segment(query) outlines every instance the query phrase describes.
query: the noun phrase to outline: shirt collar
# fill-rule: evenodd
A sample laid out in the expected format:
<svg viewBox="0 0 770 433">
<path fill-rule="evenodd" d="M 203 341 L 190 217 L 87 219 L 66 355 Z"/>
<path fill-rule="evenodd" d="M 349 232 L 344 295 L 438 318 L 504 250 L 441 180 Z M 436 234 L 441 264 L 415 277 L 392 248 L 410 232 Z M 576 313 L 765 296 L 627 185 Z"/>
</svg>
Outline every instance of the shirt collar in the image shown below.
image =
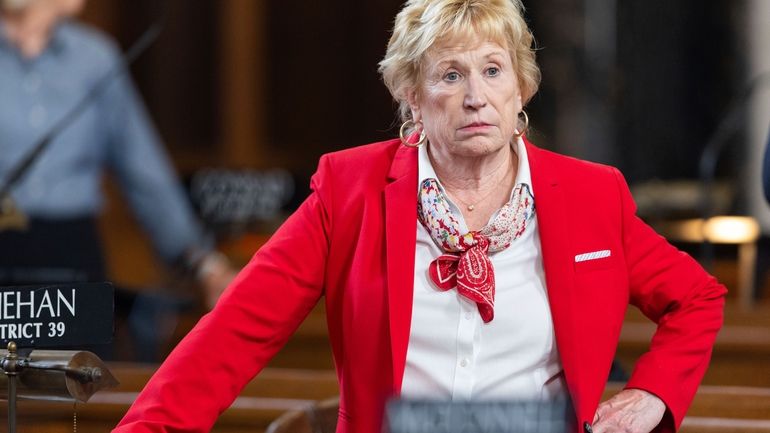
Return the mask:
<svg viewBox="0 0 770 433">
<path fill-rule="evenodd" d="M 52 53 L 58 54 L 62 53 L 66 48 L 66 39 L 64 30 L 64 21 L 60 21 L 55 24 L 51 31 L 51 35 L 47 49 L 50 49 Z"/>
<path fill-rule="evenodd" d="M 12 47 L 9 40 L 7 38 L 5 32 L 5 28 L 6 26 L 4 21 L 1 17 L 0 20 L 0 48 L 5 49 L 13 48 Z"/>
<path fill-rule="evenodd" d="M 43 56 L 48 52 L 59 54 L 66 48 L 66 38 L 63 29 L 63 22 L 60 21 L 53 26 L 48 44 L 38 57 Z M 18 48 L 9 41 L 5 35 L 5 28 L 6 24 L 2 18 L 0 18 L 0 49 L 9 50 L 19 52 Z"/>
<path fill-rule="evenodd" d="M 522 183 L 526 184 L 529 188 L 530 193 L 534 196 L 534 192 L 532 186 L 531 175 L 526 146 L 522 138 L 518 137 L 512 146 L 518 157 L 518 164 L 516 177 L 514 186 Z M 427 148 L 429 144 L 427 143 L 419 147 L 418 152 L 418 193 L 423 181 L 430 178 L 436 179 L 441 186 L 441 183 L 436 174 L 429 157 Z"/>
</svg>

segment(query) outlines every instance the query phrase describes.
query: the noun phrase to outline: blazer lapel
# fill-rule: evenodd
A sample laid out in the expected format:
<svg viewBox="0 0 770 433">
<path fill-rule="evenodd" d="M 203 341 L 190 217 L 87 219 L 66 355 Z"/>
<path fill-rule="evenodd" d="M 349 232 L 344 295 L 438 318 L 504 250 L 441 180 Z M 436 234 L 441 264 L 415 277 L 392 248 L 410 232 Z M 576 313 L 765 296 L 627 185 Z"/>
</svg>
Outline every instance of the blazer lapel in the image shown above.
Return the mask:
<svg viewBox="0 0 770 433">
<path fill-rule="evenodd" d="M 417 182 L 417 149 L 401 146 L 396 150 L 389 174 L 389 184 L 384 188 L 385 211 L 385 227 L 387 266 L 387 282 L 392 362 L 393 385 L 395 394 L 400 393 L 404 370 L 411 323 L 413 296 L 414 267 L 416 240 L 415 229 L 416 224 Z"/>
<path fill-rule="evenodd" d="M 574 270 L 569 248 L 571 240 L 567 217 L 568 212 L 564 189 L 560 183 L 558 169 L 549 164 L 548 153 L 526 142 L 535 199 L 535 203 L 543 258 L 543 262 L 550 307 L 554 325 L 556 340 L 566 380 L 576 413 L 581 413 L 582 404 L 579 398 L 584 368 L 582 364 L 580 335 L 575 332 L 579 313 L 576 308 L 579 304 L 574 288 Z"/>
<path fill-rule="evenodd" d="M 557 343 L 567 383 L 576 413 L 582 412 L 579 390 L 584 386 L 581 382 L 586 367 L 582 362 L 581 351 L 586 349 L 575 331 L 579 312 L 574 308 L 579 304 L 574 288 L 574 270 L 569 246 L 571 242 L 566 209 L 567 204 L 557 170 L 549 164 L 548 153 L 526 142 L 534 192 L 543 259 L 544 270 Z M 403 377 L 410 330 L 413 296 L 417 181 L 417 149 L 401 147 L 395 153 L 389 176 L 390 183 L 384 188 L 388 305 L 394 393 L 400 393 Z"/>
</svg>

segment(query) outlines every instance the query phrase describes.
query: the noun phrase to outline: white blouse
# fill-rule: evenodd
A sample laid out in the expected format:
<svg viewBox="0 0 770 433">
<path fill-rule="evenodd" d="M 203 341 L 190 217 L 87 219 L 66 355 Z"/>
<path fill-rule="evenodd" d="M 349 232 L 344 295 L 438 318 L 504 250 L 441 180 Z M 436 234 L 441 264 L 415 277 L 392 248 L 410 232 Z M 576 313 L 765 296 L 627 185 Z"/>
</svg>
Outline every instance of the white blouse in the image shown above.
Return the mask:
<svg viewBox="0 0 770 433">
<path fill-rule="evenodd" d="M 485 399 L 489 400 L 565 398 L 567 392 L 556 344 L 545 284 L 536 211 L 524 234 L 507 249 L 491 255 L 496 283 L 494 320 L 485 324 L 479 315 L 476 304 L 459 295 L 455 289 L 441 291 L 431 282 L 428 272 L 429 263 L 443 253 L 420 222 L 416 221 L 417 240 L 416 244 L 414 290 L 411 328 L 402 388 L 402 398 L 453 400 Z M 516 184 L 527 183 L 534 196 L 525 144 L 519 139 L 515 150 L 519 158 Z M 428 156 L 427 146 L 419 148 L 418 185 L 426 178 L 437 178 Z M 450 205 L 460 221 L 462 233 L 468 230 L 457 206 L 450 201 Z"/>
</svg>

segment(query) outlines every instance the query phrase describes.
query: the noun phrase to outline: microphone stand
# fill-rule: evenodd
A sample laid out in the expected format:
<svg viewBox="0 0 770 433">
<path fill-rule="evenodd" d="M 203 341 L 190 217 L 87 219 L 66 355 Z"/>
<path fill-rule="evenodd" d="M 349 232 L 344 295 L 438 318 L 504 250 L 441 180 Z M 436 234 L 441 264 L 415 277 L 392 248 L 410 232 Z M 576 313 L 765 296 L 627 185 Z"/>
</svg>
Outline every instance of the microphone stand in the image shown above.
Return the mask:
<svg viewBox="0 0 770 433">
<path fill-rule="evenodd" d="M 8 343 L 7 350 L 4 354 L 0 353 L 0 378 L 4 374 L 5 380 L 0 383 L 0 388 L 7 388 L 8 414 L 8 433 L 16 433 L 17 410 L 17 399 L 53 401 L 88 401 L 93 394 L 102 389 L 115 387 L 119 384 L 106 365 L 99 357 L 90 352 L 51 350 L 32 351 L 28 349 L 20 350 L 14 341 Z"/>
</svg>

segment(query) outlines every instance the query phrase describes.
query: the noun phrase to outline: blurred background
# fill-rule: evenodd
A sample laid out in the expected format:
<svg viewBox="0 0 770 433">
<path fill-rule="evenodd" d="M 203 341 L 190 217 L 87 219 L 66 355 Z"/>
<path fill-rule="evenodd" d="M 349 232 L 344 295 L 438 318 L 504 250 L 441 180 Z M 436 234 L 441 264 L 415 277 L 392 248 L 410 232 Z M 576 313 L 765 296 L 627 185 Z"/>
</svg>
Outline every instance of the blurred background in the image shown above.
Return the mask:
<svg viewBox="0 0 770 433">
<path fill-rule="evenodd" d="M 540 90 L 527 107 L 531 121 L 530 139 L 540 146 L 557 152 L 620 167 L 633 189 L 642 216 L 659 226 L 668 221 L 715 215 L 751 215 L 762 224 L 758 261 L 767 262 L 764 235 L 770 233 L 770 211 L 761 194 L 761 163 L 770 123 L 770 2 L 761 0 L 620 2 L 616 0 L 526 0 L 528 18 L 536 38 L 543 79 Z M 244 262 L 275 225 L 307 194 L 307 181 L 322 153 L 397 136 L 398 124 L 391 99 L 377 72 L 377 63 L 383 55 L 394 16 L 402 2 L 398 0 L 357 1 L 353 0 L 304 1 L 204 0 L 131 1 L 103 0 L 89 2 L 82 19 L 114 36 L 124 48 L 154 21 L 164 19 L 162 36 L 132 67 L 133 75 L 178 170 L 191 186 L 191 194 L 198 207 L 205 193 L 195 188 L 195 175 L 210 168 L 248 170 L 254 186 L 264 192 L 266 181 L 273 181 L 273 196 L 262 213 L 251 213 L 252 220 L 218 221 L 205 214 L 234 260 Z M 128 285 L 149 285 L 158 277 L 149 250 L 130 229 L 131 222 L 116 199 L 111 201 L 103 222 L 110 249 L 121 253 L 110 254 L 113 279 Z M 756 269 L 754 297 L 767 293 L 764 266 Z M 679 245 L 696 254 L 702 249 Z"/>
<path fill-rule="evenodd" d="M 541 88 L 529 104 L 530 140 L 542 148 L 619 167 L 631 186 L 642 216 L 677 246 L 692 254 L 730 288 L 725 328 L 719 336 L 712 365 L 691 414 L 711 416 L 728 401 L 746 404 L 728 416 L 765 418 L 770 409 L 770 213 L 762 191 L 762 164 L 770 128 L 770 0 L 648 0 L 523 0 L 536 41 L 543 78 Z M 91 0 L 80 18 L 115 38 L 124 50 L 155 21 L 163 20 L 163 32 L 130 70 L 194 205 L 224 253 L 240 267 L 308 193 L 308 182 L 321 154 L 399 135 L 395 105 L 376 71 L 402 0 L 195 0 Z M 239 399 L 220 431 L 236 431 L 247 420 L 261 426 L 292 405 L 335 395 L 337 388 L 325 328 L 323 306 L 319 306 L 270 366 L 285 369 L 267 371 L 244 391 L 249 395 L 294 398 L 285 407 Z M 118 285 L 140 291 L 166 290 L 180 294 L 129 211 L 113 181 L 104 184 L 109 200 L 99 223 L 105 239 L 110 277 Z M 159 310 L 161 324 L 148 323 L 150 333 L 164 332 L 163 346 L 150 361 L 159 362 L 206 309 L 189 299 Z M 629 311 L 618 351 L 619 367 L 626 371 L 646 348 L 654 328 L 636 311 Z M 120 417 L 127 403 L 103 402 L 89 413 L 94 432 Z M 155 368 L 123 367 L 120 392 L 135 393 Z M 149 361 L 127 342 L 120 322 L 116 332 L 118 361 Z M 51 426 L 62 424 L 53 407 Z M 763 387 L 739 393 L 737 386 Z"/>
</svg>

